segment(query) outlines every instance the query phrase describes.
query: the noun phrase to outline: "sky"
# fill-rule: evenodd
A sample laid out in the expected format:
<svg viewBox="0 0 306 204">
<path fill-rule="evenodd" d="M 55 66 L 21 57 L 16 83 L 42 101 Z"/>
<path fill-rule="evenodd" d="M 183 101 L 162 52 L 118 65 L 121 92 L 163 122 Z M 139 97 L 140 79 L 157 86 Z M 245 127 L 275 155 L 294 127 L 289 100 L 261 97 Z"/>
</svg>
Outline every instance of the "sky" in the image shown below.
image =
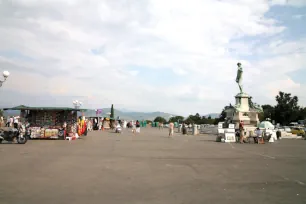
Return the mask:
<svg viewBox="0 0 306 204">
<path fill-rule="evenodd" d="M 160 111 L 176 114 L 185 115 L 198 113 L 203 114 L 220 112 L 224 106 L 234 102 L 234 96 L 240 91 L 235 81 L 237 70 L 237 62 L 241 62 L 244 71 L 243 76 L 244 91 L 253 97 L 253 101 L 260 104 L 275 104 L 275 97 L 279 91 L 289 92 L 299 97 L 299 104 L 306 107 L 306 25 L 306 0 L 115 0 L 0 0 L 0 72 L 9 71 L 10 76 L 0 89 L 0 106 L 10 107 L 21 104 L 31 106 L 59 106 L 72 107 L 72 100 L 83 101 L 83 108 L 101 108 L 110 107 L 113 103 L 115 108 L 136 111 Z"/>
</svg>

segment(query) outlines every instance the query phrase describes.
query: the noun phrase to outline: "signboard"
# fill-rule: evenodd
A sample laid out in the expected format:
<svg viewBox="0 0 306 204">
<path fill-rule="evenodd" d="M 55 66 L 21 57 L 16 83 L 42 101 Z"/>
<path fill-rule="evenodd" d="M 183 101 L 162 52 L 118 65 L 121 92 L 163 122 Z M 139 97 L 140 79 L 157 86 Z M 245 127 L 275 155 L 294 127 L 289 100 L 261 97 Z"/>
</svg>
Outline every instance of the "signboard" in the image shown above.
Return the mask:
<svg viewBox="0 0 306 204">
<path fill-rule="evenodd" d="M 224 129 L 220 128 L 218 128 L 218 134 L 224 134 Z"/>
<path fill-rule="evenodd" d="M 229 124 L 229 129 L 235 129 L 235 124 Z"/>
<path fill-rule="evenodd" d="M 222 129 L 223 127 L 223 122 L 219 122 L 221 123 L 218 123 L 218 129 Z"/>
<path fill-rule="evenodd" d="M 225 142 L 236 142 L 235 133 L 225 133 Z"/>
</svg>

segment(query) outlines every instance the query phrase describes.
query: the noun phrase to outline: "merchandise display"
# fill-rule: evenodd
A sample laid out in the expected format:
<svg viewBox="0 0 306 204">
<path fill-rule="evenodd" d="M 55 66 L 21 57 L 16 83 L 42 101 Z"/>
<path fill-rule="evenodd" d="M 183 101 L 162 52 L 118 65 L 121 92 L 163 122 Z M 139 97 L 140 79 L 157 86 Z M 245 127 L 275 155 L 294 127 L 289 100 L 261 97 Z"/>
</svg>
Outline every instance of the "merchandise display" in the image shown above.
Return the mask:
<svg viewBox="0 0 306 204">
<path fill-rule="evenodd" d="M 64 138 L 66 136 L 65 134 L 70 132 L 75 133 L 77 132 L 77 115 L 75 111 L 42 111 L 36 110 L 34 111 L 30 111 L 30 112 L 28 116 L 28 121 L 31 125 L 30 129 L 31 133 L 31 138 L 54 138 L 56 139 L 60 137 Z M 66 124 L 66 131 L 62 129 L 64 124 L 65 122 Z"/>
<path fill-rule="evenodd" d="M 70 133 L 79 133 L 79 135 L 87 135 L 86 128 L 86 123 L 83 118 L 79 122 L 77 115 L 78 111 L 82 111 L 85 109 L 77 109 L 66 107 L 32 107 L 21 105 L 11 108 L 6 108 L 3 110 L 20 110 L 20 122 L 27 124 L 28 129 L 30 138 L 45 138 L 64 139 Z"/>
</svg>

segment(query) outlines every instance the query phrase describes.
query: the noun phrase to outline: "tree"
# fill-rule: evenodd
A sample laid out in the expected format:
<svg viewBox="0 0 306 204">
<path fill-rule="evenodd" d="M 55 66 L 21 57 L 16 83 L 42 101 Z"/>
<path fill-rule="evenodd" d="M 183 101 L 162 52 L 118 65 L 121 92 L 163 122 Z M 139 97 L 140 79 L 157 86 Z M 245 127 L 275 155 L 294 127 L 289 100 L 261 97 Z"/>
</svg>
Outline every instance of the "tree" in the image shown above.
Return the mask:
<svg viewBox="0 0 306 204">
<path fill-rule="evenodd" d="M 196 123 L 191 119 L 193 118 L 189 117 L 183 122 L 187 124 L 191 124 Z"/>
<path fill-rule="evenodd" d="M 190 115 L 186 118 L 185 122 L 189 124 L 190 123 L 200 124 L 201 123 L 201 119 L 202 119 L 199 113 L 194 114 L 196 115 Z"/>
<path fill-rule="evenodd" d="M 173 116 L 175 117 L 171 117 L 169 120 L 169 122 L 183 122 L 184 121 L 184 117 L 182 116 Z"/>
<path fill-rule="evenodd" d="M 306 107 L 302 107 L 304 108 L 300 108 L 297 120 L 305 120 L 306 118 Z"/>
<path fill-rule="evenodd" d="M 263 111 L 264 112 L 259 115 L 260 117 L 261 122 L 262 120 L 266 120 L 267 118 L 271 118 L 269 119 L 274 120 L 275 118 L 275 107 L 274 107 L 270 105 L 266 104 L 267 105 L 262 105 Z"/>
<path fill-rule="evenodd" d="M 279 123 L 284 125 L 288 124 L 293 121 L 295 121 L 298 119 L 300 107 L 298 105 L 298 97 L 296 96 L 291 96 L 291 94 L 289 93 L 282 92 L 280 91 L 278 95 L 275 97 L 277 102 L 277 104 L 275 107 L 275 121 Z"/>
<path fill-rule="evenodd" d="M 111 110 L 110 118 L 114 118 L 115 117 L 114 112 L 113 104 L 112 103 Z"/>
<path fill-rule="evenodd" d="M 146 120 L 147 125 L 148 124 L 152 123 L 152 121 L 150 120 Z"/>
<path fill-rule="evenodd" d="M 0 109 L 0 117 L 3 116 L 3 111 L 4 110 Z"/>
<path fill-rule="evenodd" d="M 159 116 L 155 118 L 154 121 L 154 122 L 165 123 L 166 123 L 166 119 L 162 117 Z"/>
<path fill-rule="evenodd" d="M 219 124 L 217 123 L 221 122 L 225 121 L 226 117 L 226 113 L 225 110 L 229 108 L 230 106 L 231 108 L 231 103 L 229 106 L 225 106 L 222 110 L 219 116 L 219 118 L 217 118 L 214 120 L 214 124 Z"/>
</svg>

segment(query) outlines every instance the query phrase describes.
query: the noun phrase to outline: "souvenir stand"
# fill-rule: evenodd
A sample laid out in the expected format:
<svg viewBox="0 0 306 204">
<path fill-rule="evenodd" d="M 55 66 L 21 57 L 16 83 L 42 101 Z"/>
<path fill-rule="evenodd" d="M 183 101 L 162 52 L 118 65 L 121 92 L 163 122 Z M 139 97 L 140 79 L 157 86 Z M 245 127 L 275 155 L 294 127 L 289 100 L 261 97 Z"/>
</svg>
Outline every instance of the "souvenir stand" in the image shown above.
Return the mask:
<svg viewBox="0 0 306 204">
<path fill-rule="evenodd" d="M 36 107 L 20 106 L 16 106 L 18 107 L 4 109 L 7 110 L 20 110 L 21 121 L 24 123 L 29 123 L 30 125 L 29 129 L 31 138 L 43 138 L 64 139 L 70 133 L 80 133 L 78 126 L 77 112 L 82 110 L 80 109 L 69 108 L 63 107 Z M 83 131 L 80 132 L 83 133 Z"/>
</svg>

